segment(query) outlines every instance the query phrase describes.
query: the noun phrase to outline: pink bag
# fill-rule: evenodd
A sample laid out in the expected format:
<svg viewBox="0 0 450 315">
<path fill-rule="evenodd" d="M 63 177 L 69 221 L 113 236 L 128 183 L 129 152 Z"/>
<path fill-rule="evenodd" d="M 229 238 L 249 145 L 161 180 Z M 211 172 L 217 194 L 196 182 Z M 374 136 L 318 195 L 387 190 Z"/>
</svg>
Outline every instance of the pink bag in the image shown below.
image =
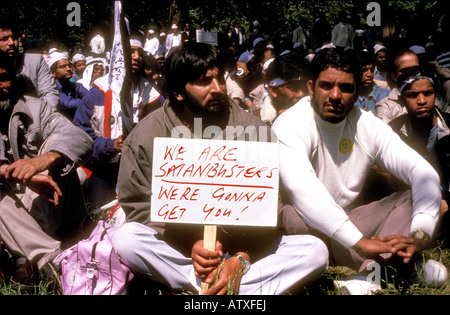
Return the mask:
<svg viewBox="0 0 450 315">
<path fill-rule="evenodd" d="M 120 258 L 114 249 L 111 240 L 111 236 L 115 228 L 104 221 L 100 220 L 88 239 L 83 240 L 63 252 L 54 259 L 53 263 L 60 268 L 61 277 L 60 275 L 62 290 L 64 295 L 123 295 L 128 293 L 128 287 L 130 282 L 134 276 L 131 271 Z"/>
</svg>

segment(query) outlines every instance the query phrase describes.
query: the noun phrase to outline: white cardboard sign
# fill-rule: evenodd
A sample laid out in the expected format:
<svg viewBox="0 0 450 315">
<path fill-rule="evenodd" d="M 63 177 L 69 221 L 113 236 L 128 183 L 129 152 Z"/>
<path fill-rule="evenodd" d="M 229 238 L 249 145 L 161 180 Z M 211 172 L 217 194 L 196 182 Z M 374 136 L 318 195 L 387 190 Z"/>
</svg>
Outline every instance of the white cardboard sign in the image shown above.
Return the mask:
<svg viewBox="0 0 450 315">
<path fill-rule="evenodd" d="M 154 145 L 151 208 L 151 222 L 227 225 L 258 226 L 276 226 L 277 221 L 279 166 L 278 143 L 247 141 L 233 141 L 166 138 L 155 138 Z"/>
</svg>

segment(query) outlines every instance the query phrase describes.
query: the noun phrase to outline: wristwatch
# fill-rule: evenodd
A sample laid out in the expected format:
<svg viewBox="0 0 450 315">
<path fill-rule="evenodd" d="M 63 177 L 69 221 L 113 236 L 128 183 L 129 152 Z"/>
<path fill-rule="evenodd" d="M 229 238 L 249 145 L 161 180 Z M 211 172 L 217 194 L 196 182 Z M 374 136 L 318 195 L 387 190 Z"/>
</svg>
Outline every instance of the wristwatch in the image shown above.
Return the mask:
<svg viewBox="0 0 450 315">
<path fill-rule="evenodd" d="M 430 238 L 430 236 L 426 233 L 423 231 L 419 229 L 413 231 L 410 236 L 416 238 L 416 239 L 421 240 L 428 241 Z"/>
<path fill-rule="evenodd" d="M 242 265 L 241 270 L 242 268 L 242 275 L 244 275 L 249 271 L 251 264 L 251 263 L 239 254 L 237 254 L 233 256 L 237 258 L 238 258 Z"/>
</svg>

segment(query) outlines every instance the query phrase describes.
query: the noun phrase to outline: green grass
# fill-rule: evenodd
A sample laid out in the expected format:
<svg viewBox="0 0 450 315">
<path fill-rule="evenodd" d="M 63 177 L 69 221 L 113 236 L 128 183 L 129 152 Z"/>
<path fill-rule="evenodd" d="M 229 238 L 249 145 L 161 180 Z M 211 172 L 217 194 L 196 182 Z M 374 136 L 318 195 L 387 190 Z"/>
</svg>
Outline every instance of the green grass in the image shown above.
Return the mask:
<svg viewBox="0 0 450 315">
<path fill-rule="evenodd" d="M 383 289 L 375 293 L 378 295 L 450 295 L 450 279 L 440 288 L 434 288 L 425 286 L 418 283 L 411 283 L 408 278 L 398 272 L 393 268 L 389 268 L 388 270 L 384 270 L 383 275 L 381 280 Z M 346 267 L 338 266 L 330 266 L 325 274 L 317 281 L 301 293 L 301 295 L 309 295 L 313 296 L 318 295 L 340 295 L 340 291 L 333 286 L 333 280 L 339 280 L 351 275 L 356 274 L 356 272 Z M 0 279 L 0 295 L 62 295 L 60 288 L 54 289 L 45 281 L 45 277 L 41 273 L 39 283 L 35 288 L 28 290 L 21 288 L 14 288 L 3 279 Z M 424 257 L 430 258 L 440 262 L 446 266 L 450 271 L 450 249 L 436 246 L 424 252 Z M 133 291 L 136 295 L 154 295 L 165 294 L 157 288 L 149 288 L 145 286 Z"/>
<path fill-rule="evenodd" d="M 381 295 L 450 295 L 450 279 L 440 288 L 432 288 L 424 286 L 418 283 L 410 283 L 407 278 L 394 268 L 384 269 L 381 280 L 383 289 L 376 294 Z M 295 294 L 308 295 L 337 295 L 341 292 L 333 286 L 333 280 L 339 280 L 357 273 L 349 268 L 340 266 L 330 266 L 323 276 L 307 288 Z M 9 282 L 8 270 L 0 270 L 0 295 L 61 295 L 62 293 L 60 286 L 53 287 L 45 280 L 46 278 L 42 272 L 39 276 L 38 284 L 32 289 L 22 288 L 14 288 Z M 424 257 L 433 259 L 445 265 L 450 272 L 450 248 L 442 246 L 441 244 L 438 244 L 423 252 Z M 132 295 L 156 295 L 164 294 L 168 291 L 146 281 L 135 281 L 131 289 Z M 90 233 L 89 231 L 95 226 L 96 218 L 91 218 L 94 223 L 81 234 L 87 237 Z M 229 283 L 228 294 L 232 292 L 233 283 Z M 5 257 L 1 255 L 0 260 L 4 265 Z M 55 273 L 53 278 L 59 279 Z"/>
<path fill-rule="evenodd" d="M 428 287 L 420 283 L 411 281 L 411 274 L 403 274 L 398 270 L 393 267 L 385 267 L 382 271 L 381 283 L 382 289 L 374 293 L 377 295 L 450 295 L 450 280 L 447 280 L 445 284 L 439 288 Z M 310 288 L 309 286 L 303 294 L 310 295 L 340 295 L 339 289 L 335 288 L 333 284 L 333 280 L 341 280 L 348 276 L 355 275 L 356 271 L 346 267 L 338 266 L 330 266 L 324 275 L 315 283 Z M 450 249 L 438 245 L 423 252 L 423 257 L 433 259 L 445 265 L 448 270 L 450 270 Z"/>
<path fill-rule="evenodd" d="M 4 279 L 0 279 L 0 295 L 62 295 L 62 291 L 58 288 L 55 289 L 53 285 L 46 281 L 44 275 L 40 273 L 38 283 L 34 288 L 24 287 L 13 287 L 13 285 Z"/>
</svg>

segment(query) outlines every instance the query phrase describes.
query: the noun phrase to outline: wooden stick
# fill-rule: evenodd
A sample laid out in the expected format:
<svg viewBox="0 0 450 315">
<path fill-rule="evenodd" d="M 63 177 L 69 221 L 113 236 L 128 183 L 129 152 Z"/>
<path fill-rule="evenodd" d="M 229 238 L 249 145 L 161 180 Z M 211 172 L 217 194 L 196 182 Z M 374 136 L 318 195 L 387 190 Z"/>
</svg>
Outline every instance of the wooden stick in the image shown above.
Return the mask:
<svg viewBox="0 0 450 315">
<path fill-rule="evenodd" d="M 210 251 L 215 251 L 216 239 L 217 226 L 215 225 L 205 225 L 204 228 L 204 248 Z M 201 286 L 201 295 L 204 295 L 207 290 L 208 290 L 209 286 L 208 284 L 202 281 Z"/>
</svg>

